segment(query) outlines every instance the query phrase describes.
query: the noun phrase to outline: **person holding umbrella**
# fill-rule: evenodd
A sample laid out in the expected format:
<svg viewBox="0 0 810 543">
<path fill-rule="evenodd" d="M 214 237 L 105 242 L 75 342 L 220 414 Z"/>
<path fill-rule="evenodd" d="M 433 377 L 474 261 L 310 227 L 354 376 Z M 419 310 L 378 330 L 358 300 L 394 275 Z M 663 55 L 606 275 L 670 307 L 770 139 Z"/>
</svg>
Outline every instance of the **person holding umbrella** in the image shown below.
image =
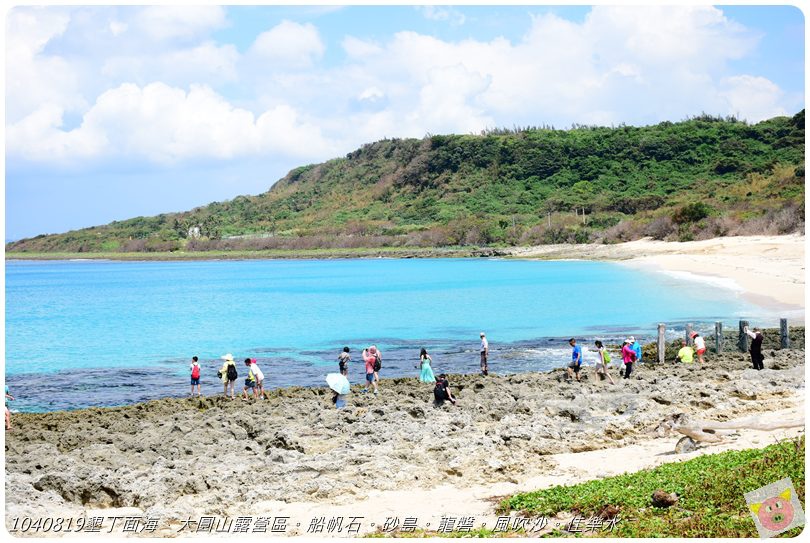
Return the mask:
<svg viewBox="0 0 810 543">
<path fill-rule="evenodd" d="M 328 385 L 333 392 L 332 402 L 336 405 L 336 409 L 342 409 L 346 404 L 346 395 L 348 395 L 350 391 L 350 385 L 348 380 L 344 375 L 337 373 L 331 373 L 326 375 L 326 381 Z"/>
</svg>

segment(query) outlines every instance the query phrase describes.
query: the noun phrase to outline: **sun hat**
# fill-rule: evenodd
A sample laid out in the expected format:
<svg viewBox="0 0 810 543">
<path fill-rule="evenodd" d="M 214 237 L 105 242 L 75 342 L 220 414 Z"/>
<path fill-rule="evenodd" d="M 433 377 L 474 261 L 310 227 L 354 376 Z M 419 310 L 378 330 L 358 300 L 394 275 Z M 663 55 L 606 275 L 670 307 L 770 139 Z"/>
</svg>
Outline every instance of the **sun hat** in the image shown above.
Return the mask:
<svg viewBox="0 0 810 543">
<path fill-rule="evenodd" d="M 635 342 L 635 340 L 634 336 L 631 336 L 628 338 L 631 343 L 634 342 Z"/>
<path fill-rule="evenodd" d="M 485 337 L 485 333 L 484 332 L 480 332 L 480 337 Z"/>
<path fill-rule="evenodd" d="M 252 364 L 256 364 L 257 359 L 255 358 L 250 358 L 251 365 Z"/>
<path fill-rule="evenodd" d="M 699 335 L 698 334 L 698 333 L 694 331 L 693 330 L 690 334 L 690 337 L 693 338 Z"/>
<path fill-rule="evenodd" d="M 227 354 L 221 357 L 221 359 L 232 362 L 234 359 L 233 360 L 233 355 L 230 353 Z"/>
</svg>

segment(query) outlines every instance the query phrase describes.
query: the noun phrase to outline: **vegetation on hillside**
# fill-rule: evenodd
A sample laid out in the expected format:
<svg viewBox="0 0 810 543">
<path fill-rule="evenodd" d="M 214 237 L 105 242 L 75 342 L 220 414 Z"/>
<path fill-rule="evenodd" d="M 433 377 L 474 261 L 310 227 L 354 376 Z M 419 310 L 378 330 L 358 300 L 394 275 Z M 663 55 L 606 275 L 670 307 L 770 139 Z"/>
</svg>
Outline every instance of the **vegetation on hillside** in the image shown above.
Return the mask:
<svg viewBox="0 0 810 543">
<path fill-rule="evenodd" d="M 779 117 L 751 125 L 737 120 L 703 115 L 678 123 L 665 122 L 650 127 L 575 127 L 569 130 L 534 128 L 490 131 L 480 135 L 435 135 L 419 139 L 390 139 L 368 144 L 342 158 L 294 169 L 263 195 L 238 197 L 183 212 L 131 219 L 61 234 L 43 235 L 7 244 L 7 251 L 137 252 L 144 251 L 257 250 L 401 246 L 518 245 L 569 242 L 615 242 L 647 236 L 670 240 L 702 239 L 724 235 L 783 233 L 804 230 L 804 113 L 789 117 Z"/>
</svg>

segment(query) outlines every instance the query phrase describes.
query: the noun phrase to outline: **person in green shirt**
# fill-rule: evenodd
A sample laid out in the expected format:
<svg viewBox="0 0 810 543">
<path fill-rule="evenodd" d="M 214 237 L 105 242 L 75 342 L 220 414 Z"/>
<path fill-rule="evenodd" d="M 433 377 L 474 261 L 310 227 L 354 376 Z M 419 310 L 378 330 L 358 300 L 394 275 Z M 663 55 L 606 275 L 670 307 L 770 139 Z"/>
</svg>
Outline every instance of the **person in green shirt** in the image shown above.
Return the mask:
<svg viewBox="0 0 810 543">
<path fill-rule="evenodd" d="M 682 345 L 681 349 L 677 352 L 677 360 L 686 363 L 692 363 L 694 359 L 694 350 L 689 346 L 687 344 L 685 340 L 682 340 Z"/>
</svg>

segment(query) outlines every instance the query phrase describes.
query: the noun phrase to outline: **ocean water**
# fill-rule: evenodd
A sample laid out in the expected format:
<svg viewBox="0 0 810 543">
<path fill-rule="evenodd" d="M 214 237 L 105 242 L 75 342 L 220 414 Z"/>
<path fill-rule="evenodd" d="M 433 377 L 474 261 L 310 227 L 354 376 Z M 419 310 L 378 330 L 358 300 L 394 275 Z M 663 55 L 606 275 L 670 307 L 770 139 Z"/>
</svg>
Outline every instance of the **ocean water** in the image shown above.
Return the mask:
<svg viewBox="0 0 810 543">
<path fill-rule="evenodd" d="M 480 330 L 486 332 L 491 345 L 490 370 L 503 373 L 540 370 L 563 365 L 569 357 L 567 338 L 576 335 L 589 345 L 596 336 L 613 342 L 630 333 L 651 340 L 660 321 L 676 330 L 687 322 L 703 323 L 706 331 L 716 319 L 735 326 L 740 317 L 755 321 L 762 310 L 743 301 L 735 291 L 659 273 L 638 270 L 611 263 L 579 261 L 544 262 L 490 259 L 368 259 L 360 260 L 291 260 L 158 262 L 69 261 L 6 261 L 6 379 L 18 399 L 12 406 L 23 412 L 121 404 L 167 396 L 181 396 L 188 393 L 188 361 L 195 354 L 203 361 L 203 393 L 212 394 L 223 389 L 215 374 L 225 353 L 232 353 L 237 361 L 257 357 L 270 386 L 323 385 L 325 373 L 336 371 L 337 352 L 346 344 L 352 351 L 351 382 L 362 382 L 363 366 L 359 354 L 364 346 L 376 344 L 383 352 L 383 377 L 414 375 L 420 347 L 432 353 L 435 372 L 477 372 Z"/>
</svg>

